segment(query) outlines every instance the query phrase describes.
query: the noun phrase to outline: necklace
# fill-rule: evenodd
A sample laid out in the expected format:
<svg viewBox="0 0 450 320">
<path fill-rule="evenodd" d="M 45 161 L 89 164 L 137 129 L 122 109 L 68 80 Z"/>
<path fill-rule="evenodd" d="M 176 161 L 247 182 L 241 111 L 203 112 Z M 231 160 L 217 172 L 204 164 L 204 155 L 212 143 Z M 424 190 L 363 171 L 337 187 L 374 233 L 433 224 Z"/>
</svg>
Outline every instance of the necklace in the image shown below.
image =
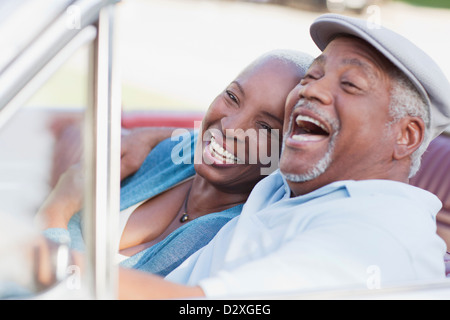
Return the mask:
<svg viewBox="0 0 450 320">
<path fill-rule="evenodd" d="M 191 189 L 192 189 L 192 185 L 191 185 L 187 193 L 186 198 L 185 198 L 182 206 L 183 210 L 183 214 L 181 216 L 179 221 L 182 223 L 186 222 L 186 221 L 190 220 L 189 214 L 187 212 L 187 204 Z"/>
</svg>

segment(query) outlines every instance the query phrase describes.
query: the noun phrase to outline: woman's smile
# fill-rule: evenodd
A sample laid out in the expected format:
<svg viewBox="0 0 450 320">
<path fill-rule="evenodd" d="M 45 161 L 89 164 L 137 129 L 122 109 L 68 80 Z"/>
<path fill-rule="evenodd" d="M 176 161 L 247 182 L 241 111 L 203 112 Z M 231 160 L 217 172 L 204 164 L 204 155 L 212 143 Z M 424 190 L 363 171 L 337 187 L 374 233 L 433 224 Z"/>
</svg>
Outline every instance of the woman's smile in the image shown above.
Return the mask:
<svg viewBox="0 0 450 320">
<path fill-rule="evenodd" d="M 207 142 L 203 153 L 203 158 L 206 163 L 211 165 L 226 166 L 232 166 L 244 163 L 240 159 L 221 145 L 219 140 L 217 141 L 215 136 L 211 134 L 211 138 L 208 144 Z"/>
</svg>

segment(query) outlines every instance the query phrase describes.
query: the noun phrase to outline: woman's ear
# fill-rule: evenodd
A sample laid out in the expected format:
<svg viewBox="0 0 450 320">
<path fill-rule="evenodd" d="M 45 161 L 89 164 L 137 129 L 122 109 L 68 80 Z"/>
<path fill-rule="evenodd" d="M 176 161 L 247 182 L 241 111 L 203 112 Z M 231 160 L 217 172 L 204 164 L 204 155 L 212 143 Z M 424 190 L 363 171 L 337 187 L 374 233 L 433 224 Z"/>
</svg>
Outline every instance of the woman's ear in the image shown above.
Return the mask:
<svg viewBox="0 0 450 320">
<path fill-rule="evenodd" d="M 396 143 L 394 147 L 394 152 L 393 156 L 395 160 L 400 160 L 411 155 L 415 151 L 419 148 L 424 138 L 425 128 L 424 122 L 421 118 L 417 117 L 409 117 L 409 116 L 402 119 L 397 123 L 398 127 Z"/>
</svg>

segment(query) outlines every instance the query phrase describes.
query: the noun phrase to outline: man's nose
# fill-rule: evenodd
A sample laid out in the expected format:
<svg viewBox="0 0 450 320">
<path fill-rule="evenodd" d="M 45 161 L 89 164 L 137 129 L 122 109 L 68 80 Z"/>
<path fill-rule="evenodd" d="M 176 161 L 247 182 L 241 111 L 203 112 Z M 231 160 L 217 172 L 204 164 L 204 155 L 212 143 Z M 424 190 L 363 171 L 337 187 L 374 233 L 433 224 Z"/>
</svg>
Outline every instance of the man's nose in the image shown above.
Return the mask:
<svg viewBox="0 0 450 320">
<path fill-rule="evenodd" d="M 311 81 L 300 88 L 299 93 L 299 98 L 303 98 L 312 101 L 316 101 L 324 105 L 330 105 L 333 101 L 333 97 L 331 89 L 331 83 L 327 78 L 323 77 L 313 81 Z"/>
</svg>

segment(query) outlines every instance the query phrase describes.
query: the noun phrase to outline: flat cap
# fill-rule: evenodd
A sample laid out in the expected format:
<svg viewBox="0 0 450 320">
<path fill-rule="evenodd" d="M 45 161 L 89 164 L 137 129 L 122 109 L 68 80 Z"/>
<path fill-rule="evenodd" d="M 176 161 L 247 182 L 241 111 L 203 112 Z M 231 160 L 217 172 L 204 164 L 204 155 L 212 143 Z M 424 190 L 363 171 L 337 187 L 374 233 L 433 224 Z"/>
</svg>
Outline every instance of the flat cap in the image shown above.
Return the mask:
<svg viewBox="0 0 450 320">
<path fill-rule="evenodd" d="M 322 52 L 328 44 L 339 34 L 349 34 L 360 38 L 366 41 L 370 44 L 402 71 L 411 81 L 428 104 L 430 109 L 430 126 L 431 134 L 433 138 L 437 136 L 445 130 L 450 124 L 450 83 L 440 68 L 433 59 L 409 40 L 393 31 L 378 25 L 373 24 L 365 20 L 336 14 L 324 14 L 317 18 L 310 27 L 310 33 L 313 40 Z"/>
</svg>

